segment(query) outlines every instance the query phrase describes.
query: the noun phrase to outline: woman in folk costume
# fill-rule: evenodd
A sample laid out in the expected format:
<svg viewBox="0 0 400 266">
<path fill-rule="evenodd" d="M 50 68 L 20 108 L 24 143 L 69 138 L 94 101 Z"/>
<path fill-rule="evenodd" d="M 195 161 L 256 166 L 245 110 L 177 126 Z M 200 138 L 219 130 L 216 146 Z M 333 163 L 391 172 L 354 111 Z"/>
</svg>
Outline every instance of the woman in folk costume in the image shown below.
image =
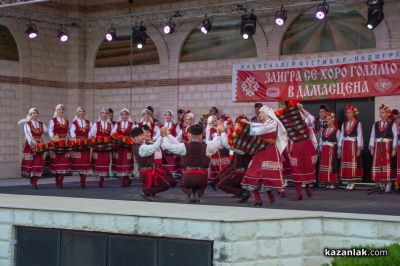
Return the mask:
<svg viewBox="0 0 400 266">
<path fill-rule="evenodd" d="M 282 153 L 288 145 L 288 140 L 286 130 L 271 108 L 267 106 L 263 106 L 260 110 L 259 116 L 261 123 L 250 122 L 244 118 L 242 122 L 250 125 L 250 134 L 259 136 L 267 143 L 266 147 L 254 154 L 245 173 L 241 184 L 244 189 L 252 191 L 255 198 L 253 205 L 257 206 L 261 206 L 263 203 L 260 195 L 260 191 L 267 191 L 270 203 L 274 203 L 275 199 L 271 189 L 275 189 L 279 190 L 283 188 L 282 164 L 281 157 Z"/>
<path fill-rule="evenodd" d="M 52 141 L 57 142 L 61 140 L 67 141 L 67 137 L 69 130 L 69 121 L 64 117 L 65 109 L 64 105 L 60 104 L 56 106 L 53 118 L 49 123 L 48 134 Z M 51 152 L 51 156 L 50 167 L 52 173 L 55 174 L 56 182 L 58 188 L 63 188 L 63 183 L 65 174 L 69 173 L 71 169 L 70 151 L 55 151 Z"/>
<path fill-rule="evenodd" d="M 312 196 L 310 184 L 315 182 L 317 156 L 316 149 L 318 144 L 313 129 L 315 117 L 305 110 L 302 104 L 297 101 L 293 100 L 286 103 L 281 103 L 281 107 L 277 111 L 277 115 L 287 131 L 288 136 L 290 143 L 288 151 L 290 156 L 291 170 L 292 177 L 296 187 L 296 196 L 293 200 L 302 200 L 302 186 L 304 185 L 308 197 Z"/>
<path fill-rule="evenodd" d="M 21 173 L 24 178 L 30 178 L 30 183 L 33 189 L 37 189 L 37 185 L 38 179 L 42 176 L 44 163 L 44 154 L 40 153 L 34 153 L 33 149 L 38 143 L 43 143 L 42 138 L 43 134 L 47 132 L 47 128 L 39 119 L 39 110 L 36 108 L 31 108 L 28 113 L 26 117 L 18 122 L 19 125 L 23 125 L 24 128 L 25 140 L 24 146 L 22 154 Z"/>
<path fill-rule="evenodd" d="M 157 139 L 160 135 L 160 130 L 159 128 L 153 120 L 152 115 L 152 111 L 148 109 L 143 109 L 141 115 L 142 113 L 142 119 L 138 122 L 138 126 L 140 127 L 144 125 L 145 125 L 149 126 L 152 140 L 153 139 Z"/>
<path fill-rule="evenodd" d="M 391 165 L 392 158 L 396 156 L 396 154 L 398 143 L 398 129 L 396 124 L 388 107 L 383 104 L 379 107 L 380 115 L 380 121 L 375 122 L 372 128 L 370 140 L 369 144 L 369 148 L 373 157 L 371 179 L 388 193 L 391 189 L 392 168 Z"/>
<path fill-rule="evenodd" d="M 120 145 L 116 145 L 116 150 L 113 154 L 112 165 L 112 170 L 113 176 L 120 177 L 121 179 L 121 187 L 128 187 L 131 183 L 129 178 L 133 173 L 133 155 L 132 148 Z M 123 137 L 130 137 L 134 124 L 131 120 L 130 113 L 128 109 L 124 108 L 119 112 L 118 122 L 114 126 L 111 133 L 113 136 L 116 134 Z"/>
<path fill-rule="evenodd" d="M 347 184 L 346 190 L 354 190 L 355 182 L 361 181 L 364 173 L 362 166 L 362 160 L 361 156 L 364 144 L 362 126 L 361 122 L 358 119 L 358 109 L 351 104 L 348 104 L 346 107 L 345 112 L 347 120 L 343 123 L 341 128 L 340 135 L 340 139 L 338 145 L 338 158 L 341 159 L 341 163 L 339 175 L 342 182 Z"/>
<path fill-rule="evenodd" d="M 92 168 L 94 175 L 99 176 L 99 181 L 98 185 L 101 189 L 104 185 L 104 178 L 109 177 L 110 173 L 110 161 L 111 153 L 110 149 L 106 149 L 101 146 L 105 145 L 95 145 L 93 149 L 92 158 Z M 102 108 L 100 112 L 100 116 L 97 122 L 92 124 L 91 131 L 92 136 L 104 138 L 105 137 L 111 137 L 112 125 L 109 119 L 109 112 L 107 108 Z"/>
<path fill-rule="evenodd" d="M 180 131 L 180 129 L 179 125 L 173 122 L 173 119 L 174 115 L 172 111 L 173 110 L 166 110 L 164 113 L 164 118 L 165 118 L 164 122 L 161 126 L 160 124 L 160 129 L 163 128 L 167 128 L 171 136 L 175 138 L 177 137 Z M 177 156 L 166 150 L 163 150 L 163 161 L 162 165 L 173 175 L 174 175 L 177 169 L 177 163 L 178 161 Z"/>
<path fill-rule="evenodd" d="M 91 170 L 90 153 L 90 148 L 86 147 L 88 148 L 76 149 L 75 151 L 71 151 L 71 169 L 73 173 L 80 176 L 80 182 L 81 188 L 86 188 L 86 177 L 90 174 Z M 80 140 L 84 141 L 91 137 L 90 129 L 91 125 L 90 121 L 85 118 L 86 113 L 84 107 L 78 107 L 76 111 L 76 115 L 71 125 L 69 133 L 70 133 L 70 137 L 76 141 Z"/>
<path fill-rule="evenodd" d="M 229 150 L 224 147 L 221 144 L 221 147 L 218 152 L 215 153 L 211 156 L 209 172 L 208 178 L 210 183 L 215 177 L 216 177 L 221 170 L 230 164 L 230 157 Z M 217 117 L 213 115 L 212 115 L 207 118 L 206 136 L 206 143 L 207 143 L 213 140 L 217 134 L 217 127 L 219 122 L 218 121 Z"/>
<path fill-rule="evenodd" d="M 194 124 L 195 124 L 195 117 L 194 113 L 189 110 L 187 110 L 184 117 L 184 123 L 177 137 L 176 137 L 179 142 L 189 143 L 188 132 L 188 127 L 189 127 Z"/>
<path fill-rule="evenodd" d="M 399 131 L 400 127 L 400 113 L 397 109 L 393 109 L 392 111 L 395 121 L 396 127 L 397 125 L 398 135 L 397 141 L 398 143 L 397 150 L 396 163 L 394 168 L 396 168 L 396 182 L 394 182 L 394 190 L 397 191 L 400 185 L 400 135 Z"/>
<path fill-rule="evenodd" d="M 338 169 L 337 148 L 337 144 L 340 138 L 340 131 L 337 123 L 335 114 L 331 112 L 327 112 L 326 117 L 326 124 L 327 126 L 323 128 L 320 134 L 320 151 L 319 175 L 319 179 L 320 183 L 326 184 L 326 188 L 330 189 L 334 189 L 339 180 L 338 179 Z"/>
</svg>

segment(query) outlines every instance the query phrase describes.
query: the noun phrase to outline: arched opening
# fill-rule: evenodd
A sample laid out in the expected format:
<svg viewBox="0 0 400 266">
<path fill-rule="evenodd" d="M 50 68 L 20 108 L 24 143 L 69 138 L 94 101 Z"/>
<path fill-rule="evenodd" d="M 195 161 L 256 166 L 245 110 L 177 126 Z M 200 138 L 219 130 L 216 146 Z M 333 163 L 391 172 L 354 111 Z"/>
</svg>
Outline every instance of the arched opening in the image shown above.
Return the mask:
<svg viewBox="0 0 400 266">
<path fill-rule="evenodd" d="M 283 39 L 281 50 L 281 55 L 301 54 L 322 52 L 335 51 L 365 49 L 376 48 L 376 42 L 374 32 L 365 27 L 366 19 L 355 10 L 345 5 L 334 3 L 330 3 L 329 15 L 322 21 L 318 21 L 315 17 L 315 8 L 312 8 L 297 17 L 289 27 Z"/>
<path fill-rule="evenodd" d="M 4 60 L 19 61 L 19 57 L 18 48 L 15 40 L 11 33 L 7 27 L 3 25 L 0 25 L 0 60 Z"/>
</svg>

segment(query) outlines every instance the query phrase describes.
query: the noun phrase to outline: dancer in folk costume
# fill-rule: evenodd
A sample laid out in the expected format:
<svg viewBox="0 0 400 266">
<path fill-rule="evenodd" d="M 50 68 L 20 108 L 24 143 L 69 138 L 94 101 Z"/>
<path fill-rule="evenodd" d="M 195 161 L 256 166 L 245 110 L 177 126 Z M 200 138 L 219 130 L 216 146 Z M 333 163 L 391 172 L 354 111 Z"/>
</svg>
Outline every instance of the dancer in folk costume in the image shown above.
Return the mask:
<svg viewBox="0 0 400 266">
<path fill-rule="evenodd" d="M 369 144 L 369 148 L 373 157 L 371 179 L 387 193 L 391 191 L 392 171 L 391 162 L 393 157 L 395 157 L 398 145 L 398 129 L 396 124 L 388 107 L 383 104 L 379 107 L 380 115 L 380 121 L 375 122 L 372 128 Z"/>
<path fill-rule="evenodd" d="M 251 195 L 249 191 L 242 188 L 241 183 L 244 176 L 246 170 L 249 164 L 252 156 L 240 150 L 234 149 L 228 142 L 227 136 L 226 132 L 221 132 L 221 141 L 223 146 L 227 149 L 233 151 L 233 156 L 230 164 L 220 171 L 216 177 L 213 181 L 216 188 L 227 193 L 232 194 L 239 199 L 237 201 L 238 203 L 242 203 L 247 201 Z M 230 130 L 228 126 L 226 130 Z"/>
<path fill-rule="evenodd" d="M 128 146 L 119 145 L 117 144 L 113 153 L 112 164 L 112 170 L 113 176 L 121 178 L 121 187 L 128 187 L 130 184 L 130 177 L 133 173 L 134 167 L 132 147 Z M 131 136 L 131 132 L 134 126 L 134 122 L 132 122 L 129 109 L 124 108 L 119 112 L 118 122 L 114 126 L 111 132 L 111 135 L 117 137 L 124 137 L 126 138 Z"/>
<path fill-rule="evenodd" d="M 184 127 L 185 119 L 185 115 L 186 113 L 184 109 L 179 109 L 177 112 L 177 123 L 180 129 L 182 129 Z"/>
<path fill-rule="evenodd" d="M 177 137 L 176 137 L 179 142 L 183 142 L 185 143 L 189 142 L 188 133 L 188 129 L 191 125 L 195 124 L 195 117 L 194 113 L 189 110 L 187 110 L 184 117 L 184 123 L 182 128 L 181 126 L 181 129 Z"/>
<path fill-rule="evenodd" d="M 153 114 L 151 110 L 147 109 L 143 109 L 141 115 L 142 113 L 142 119 L 138 122 L 138 126 L 140 127 L 144 125 L 145 125 L 149 126 L 151 134 L 151 138 L 153 139 L 157 139 L 160 135 L 160 131 L 159 127 L 153 120 L 152 116 Z M 151 107 L 150 105 L 149 107 Z"/>
<path fill-rule="evenodd" d="M 151 201 L 150 197 L 152 197 L 159 193 L 164 191 L 177 184 L 173 177 L 168 175 L 166 169 L 161 166 L 162 158 L 162 153 L 160 147 L 162 143 L 162 138 L 158 137 L 154 143 L 150 135 L 150 128 L 146 125 L 143 126 L 134 128 L 131 134 L 135 141 L 133 148 L 134 155 L 139 167 L 139 176 L 143 185 L 143 189 L 140 195 L 146 200 Z"/>
<path fill-rule="evenodd" d="M 22 154 L 21 173 L 24 178 L 30 178 L 30 183 L 33 189 L 37 189 L 37 183 L 39 178 L 42 177 L 44 162 L 44 154 L 40 153 L 34 152 L 34 147 L 39 144 L 43 143 L 42 138 L 44 133 L 47 133 L 47 127 L 39 119 L 39 110 L 36 108 L 31 108 L 29 111 L 27 116 L 19 121 L 18 124 L 24 127 L 25 140 Z"/>
<path fill-rule="evenodd" d="M 221 145 L 220 133 L 224 131 L 223 125 L 218 126 L 216 130 L 216 134 L 213 139 L 213 140 L 206 143 L 202 140 L 203 129 L 201 125 L 196 124 L 189 127 L 188 131 L 189 141 L 188 143 L 178 143 L 176 144 L 172 143 L 168 137 L 168 131 L 165 129 L 161 129 L 161 134 L 163 137 L 164 147 L 173 153 L 181 156 L 182 162 L 184 167 L 183 172 L 182 190 L 188 197 L 190 203 L 194 203 L 200 201 L 200 198 L 203 193 L 206 186 L 207 185 L 208 175 L 207 169 L 209 165 L 209 157 L 216 152 L 217 152 Z"/>
<path fill-rule="evenodd" d="M 331 112 L 327 112 L 325 117 L 326 121 L 326 127 L 324 127 L 320 135 L 320 149 L 319 172 L 319 182 L 326 185 L 326 188 L 330 189 L 334 189 L 338 182 L 338 171 L 337 144 L 340 138 L 340 131 L 337 123 L 335 114 Z"/>
<path fill-rule="evenodd" d="M 230 157 L 229 150 L 224 147 L 221 145 L 219 150 L 214 154 L 211 156 L 208 179 L 211 184 L 212 180 L 217 176 L 220 171 L 228 165 L 230 164 Z M 215 137 L 217 134 L 217 127 L 219 122 L 216 116 L 213 115 L 208 117 L 207 121 L 206 134 L 205 136 L 206 142 L 212 141 Z"/>
<path fill-rule="evenodd" d="M 99 181 L 98 186 L 103 189 L 104 183 L 104 178 L 110 176 L 111 146 L 107 144 L 96 144 L 93 149 L 92 160 L 92 168 L 94 175 L 99 177 Z M 107 108 L 102 108 L 100 112 L 100 116 L 97 122 L 92 124 L 91 131 L 91 135 L 97 138 L 107 138 L 111 139 L 112 124 L 109 119 L 109 112 Z"/>
<path fill-rule="evenodd" d="M 174 123 L 173 119 L 174 115 L 172 110 L 166 110 L 164 113 L 164 118 L 165 118 L 164 122 L 161 126 L 160 124 L 160 129 L 164 128 L 168 129 L 168 130 L 175 139 L 180 132 L 180 128 L 178 124 Z M 174 176 L 178 168 L 177 164 L 179 160 L 176 155 L 173 154 L 166 150 L 163 150 L 163 166 Z"/>
<path fill-rule="evenodd" d="M 91 170 L 91 164 L 90 159 L 91 152 L 89 147 L 82 146 L 81 148 L 75 150 L 70 152 L 71 158 L 71 169 L 73 173 L 80 176 L 80 185 L 82 188 L 86 188 L 86 177 L 90 174 Z M 76 142 L 79 141 L 87 141 L 91 136 L 90 130 L 91 126 L 90 121 L 85 118 L 86 113 L 84 107 L 78 107 L 76 111 L 76 115 L 71 125 L 69 133 L 71 138 Z"/>
<path fill-rule="evenodd" d="M 394 117 L 398 132 L 398 141 L 397 139 L 398 144 L 397 148 L 395 168 L 396 168 L 396 182 L 394 182 L 394 190 L 397 191 L 398 191 L 400 184 L 400 130 L 399 132 L 400 126 L 400 113 L 397 109 L 393 109 L 392 112 L 392 113 Z"/>
<path fill-rule="evenodd" d="M 69 130 L 70 125 L 68 120 L 64 117 L 65 109 L 64 105 L 60 104 L 56 106 L 54 114 L 52 120 L 49 121 L 48 132 L 50 139 L 54 142 L 62 141 L 66 142 L 68 137 L 67 137 Z M 65 150 L 56 150 L 51 152 L 50 157 L 51 157 L 50 166 L 51 171 L 55 176 L 57 188 L 63 188 L 64 176 L 69 173 L 71 169 L 70 152 Z"/>
<path fill-rule="evenodd" d="M 342 125 L 340 133 L 340 139 L 338 145 L 338 156 L 340 160 L 341 158 L 341 163 L 339 175 L 342 182 L 347 184 L 346 190 L 354 190 L 355 186 L 355 182 L 361 181 L 364 173 L 362 166 L 362 159 L 361 157 L 364 144 L 363 135 L 362 125 L 358 118 L 358 109 L 351 104 L 348 104 L 345 109 L 345 113 L 347 119 Z"/>
<path fill-rule="evenodd" d="M 287 134 L 290 141 L 289 148 L 289 153 L 291 165 L 291 170 L 293 181 L 296 187 L 296 196 L 293 200 L 302 200 L 302 186 L 305 186 L 306 193 L 308 197 L 312 197 L 312 193 L 310 185 L 315 182 L 316 176 L 316 168 L 317 156 L 316 149 L 318 144 L 313 129 L 315 118 L 309 112 L 305 110 L 302 104 L 293 100 L 286 103 L 281 103 L 280 107 L 277 111 L 277 115 L 287 131 Z"/>
<path fill-rule="evenodd" d="M 267 106 L 263 106 L 260 110 L 259 118 L 261 123 L 250 122 L 244 118 L 242 122 L 250 125 L 250 134 L 260 136 L 266 144 L 267 143 L 266 147 L 254 154 L 245 173 L 241 184 L 244 188 L 253 192 L 255 199 L 252 205 L 261 206 L 263 203 L 260 192 L 267 191 L 268 196 L 270 203 L 274 203 L 275 199 L 271 189 L 281 190 L 283 187 L 283 180 L 281 155 L 288 145 L 288 140 L 285 128 L 276 116 L 273 110 Z"/>
</svg>

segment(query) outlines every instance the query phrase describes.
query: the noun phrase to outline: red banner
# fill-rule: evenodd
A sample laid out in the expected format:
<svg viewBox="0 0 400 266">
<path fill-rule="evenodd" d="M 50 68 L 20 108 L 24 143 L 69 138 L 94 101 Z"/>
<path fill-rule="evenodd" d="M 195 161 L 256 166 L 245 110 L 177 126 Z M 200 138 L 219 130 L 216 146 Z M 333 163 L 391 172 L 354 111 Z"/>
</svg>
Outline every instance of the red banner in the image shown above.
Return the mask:
<svg viewBox="0 0 400 266">
<path fill-rule="evenodd" d="M 281 101 L 293 99 L 304 100 L 311 100 L 381 96 L 400 94 L 400 49 L 391 51 L 384 51 L 365 54 L 359 54 L 335 57 L 300 60 L 289 60 L 269 62 L 260 62 L 245 64 L 234 64 L 232 82 L 232 101 L 249 102 Z"/>
</svg>

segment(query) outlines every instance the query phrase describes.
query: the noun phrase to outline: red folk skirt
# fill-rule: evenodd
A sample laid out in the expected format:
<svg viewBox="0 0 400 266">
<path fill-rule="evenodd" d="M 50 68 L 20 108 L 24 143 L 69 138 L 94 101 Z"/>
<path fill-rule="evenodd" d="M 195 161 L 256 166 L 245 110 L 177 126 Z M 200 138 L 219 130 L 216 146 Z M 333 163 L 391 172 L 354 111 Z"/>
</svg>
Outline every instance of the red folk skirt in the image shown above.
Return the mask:
<svg viewBox="0 0 400 266">
<path fill-rule="evenodd" d="M 244 189 L 249 190 L 254 190 L 259 189 L 262 191 L 270 189 L 283 189 L 283 184 L 282 165 L 281 156 L 278 150 L 275 145 L 268 145 L 266 148 L 254 154 L 250 162 L 242 180 L 241 184 Z"/>
<path fill-rule="evenodd" d="M 392 173 L 391 163 L 392 142 L 388 142 L 376 141 L 374 149 L 372 166 L 371 177 L 372 181 L 377 182 L 391 182 L 391 171 Z"/>
<path fill-rule="evenodd" d="M 53 174 L 64 175 L 69 173 L 71 169 L 71 167 L 70 152 L 60 153 L 51 152 L 50 155 L 50 169 Z"/>
<path fill-rule="evenodd" d="M 21 171 L 21 175 L 26 178 L 35 177 L 41 177 L 43 172 L 44 161 L 43 157 L 44 159 L 45 154 L 34 154 L 31 148 L 27 142 L 25 142 L 22 154 Z"/>
<path fill-rule="evenodd" d="M 116 150 L 117 151 L 113 152 L 112 169 L 113 175 L 117 177 L 131 176 L 133 173 L 134 168 L 133 163 L 133 155 L 132 148 L 120 146 L 116 146 Z"/>
<path fill-rule="evenodd" d="M 291 144 L 290 154 L 290 158 L 293 181 L 295 183 L 302 183 L 306 184 L 310 183 L 315 182 L 316 176 L 316 172 L 317 154 L 313 144 L 310 139 L 308 139 L 303 141 L 293 142 Z"/>
<path fill-rule="evenodd" d="M 104 151 L 93 150 L 92 161 L 92 168 L 94 175 L 102 177 L 109 177 L 110 171 L 110 164 L 111 160 L 110 157 L 111 152 L 106 150 Z"/>
<path fill-rule="evenodd" d="M 354 182 L 357 181 L 361 181 L 363 174 L 364 176 L 364 171 L 362 167 L 361 158 L 356 156 L 357 151 L 358 147 L 357 142 L 358 141 L 344 140 L 341 152 L 341 158 L 340 177 L 342 181 L 350 181 Z"/>
<path fill-rule="evenodd" d="M 282 171 L 284 179 L 288 179 L 291 178 L 292 175 L 290 162 L 290 158 L 288 149 L 286 148 L 283 152 L 281 156 L 282 164 L 283 168 Z"/>
<path fill-rule="evenodd" d="M 335 145 L 330 145 L 326 144 L 322 146 L 320 155 L 319 170 L 319 181 L 322 183 L 338 183 L 337 166 L 337 146 Z"/>
<path fill-rule="evenodd" d="M 217 152 L 211 156 L 209 172 L 208 176 L 208 180 L 213 180 L 218 174 L 223 169 L 230 164 L 230 156 L 228 155 L 221 155 L 220 152 Z"/>
<path fill-rule="evenodd" d="M 400 144 L 397 148 L 397 182 L 400 186 Z"/>
<path fill-rule="evenodd" d="M 74 174 L 85 175 L 89 175 L 91 171 L 90 156 L 90 149 L 86 150 L 78 151 L 72 151 L 70 152 L 71 162 L 71 170 Z"/>
</svg>

